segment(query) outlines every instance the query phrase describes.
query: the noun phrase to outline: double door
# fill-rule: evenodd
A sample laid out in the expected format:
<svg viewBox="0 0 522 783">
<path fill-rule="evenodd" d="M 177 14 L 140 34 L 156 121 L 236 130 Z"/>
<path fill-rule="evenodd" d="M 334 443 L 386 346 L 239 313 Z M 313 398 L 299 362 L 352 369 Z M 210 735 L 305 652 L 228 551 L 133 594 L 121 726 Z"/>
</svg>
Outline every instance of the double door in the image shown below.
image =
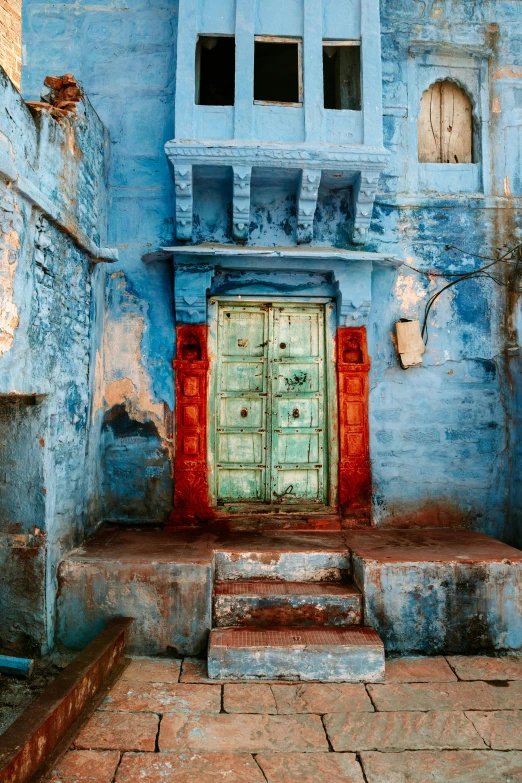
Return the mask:
<svg viewBox="0 0 522 783">
<path fill-rule="evenodd" d="M 263 304 L 221 303 L 219 307 L 217 353 L 217 390 L 215 412 L 215 454 L 216 496 L 219 503 L 248 503 L 278 505 L 316 506 L 327 502 L 327 452 L 325 345 L 325 306 L 277 303 Z"/>
</svg>

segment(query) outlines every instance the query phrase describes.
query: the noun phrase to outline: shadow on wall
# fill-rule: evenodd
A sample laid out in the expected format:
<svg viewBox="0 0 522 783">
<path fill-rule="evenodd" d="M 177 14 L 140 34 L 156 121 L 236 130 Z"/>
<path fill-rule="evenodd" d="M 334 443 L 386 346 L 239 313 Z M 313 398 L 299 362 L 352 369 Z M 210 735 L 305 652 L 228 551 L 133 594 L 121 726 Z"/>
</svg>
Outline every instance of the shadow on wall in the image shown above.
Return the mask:
<svg viewBox="0 0 522 783">
<path fill-rule="evenodd" d="M 106 520 L 140 524 L 154 524 L 163 523 L 168 517 L 172 509 L 173 483 L 168 450 L 162 442 L 155 424 L 151 421 L 141 422 L 131 418 L 124 405 L 115 405 L 105 414 L 102 432 L 104 516 Z"/>
</svg>

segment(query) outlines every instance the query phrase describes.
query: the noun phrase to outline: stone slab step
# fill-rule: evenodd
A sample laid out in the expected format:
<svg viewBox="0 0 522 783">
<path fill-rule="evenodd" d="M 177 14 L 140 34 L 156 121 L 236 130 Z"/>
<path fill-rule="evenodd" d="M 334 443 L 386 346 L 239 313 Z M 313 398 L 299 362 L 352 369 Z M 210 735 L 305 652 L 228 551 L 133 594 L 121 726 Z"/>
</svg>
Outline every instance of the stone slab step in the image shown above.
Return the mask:
<svg viewBox="0 0 522 783">
<path fill-rule="evenodd" d="M 210 634 L 208 656 L 208 672 L 211 679 L 312 681 L 317 680 L 329 682 L 381 681 L 384 677 L 384 646 L 378 634 L 372 629 L 360 626 L 343 628 L 324 627 L 262 628 L 245 628 L 213 629 Z"/>
<path fill-rule="evenodd" d="M 362 621 L 362 595 L 353 585 L 336 582 L 286 582 L 264 581 L 228 581 L 216 583 L 214 587 L 213 608 L 214 626 L 218 628 L 234 626 L 255 626 L 259 627 L 276 626 L 345 626 L 360 625 Z"/>
<path fill-rule="evenodd" d="M 306 582 L 341 581 L 349 578 L 351 567 L 350 552 L 346 549 L 314 549 L 311 541 L 309 550 L 279 551 L 273 549 L 246 551 L 216 551 L 214 561 L 216 581 L 243 580 L 269 580 L 293 582 Z"/>
</svg>

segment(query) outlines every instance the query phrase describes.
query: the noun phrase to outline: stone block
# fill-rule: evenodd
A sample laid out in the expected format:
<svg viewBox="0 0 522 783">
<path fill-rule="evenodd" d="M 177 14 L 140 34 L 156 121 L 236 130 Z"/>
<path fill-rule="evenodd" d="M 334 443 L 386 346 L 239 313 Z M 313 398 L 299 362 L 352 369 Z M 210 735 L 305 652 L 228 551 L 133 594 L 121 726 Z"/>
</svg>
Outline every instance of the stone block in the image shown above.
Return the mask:
<svg viewBox="0 0 522 783">
<path fill-rule="evenodd" d="M 522 680 L 522 657 L 510 655 L 497 657 L 483 656 L 454 656 L 448 657 L 448 661 L 460 680 L 482 680 L 491 681 L 514 680 Z"/>
<path fill-rule="evenodd" d="M 444 657 L 402 657 L 404 658 L 387 659 L 385 670 L 385 683 L 413 682 L 445 682 L 456 681 L 457 678 Z"/>
<path fill-rule="evenodd" d="M 186 717 L 179 715 L 167 715 L 162 720 L 159 739 L 159 750 L 227 753 L 231 752 L 259 753 L 265 751 L 288 752 L 308 752 L 327 751 L 328 745 L 320 716 L 310 715 L 288 716 L 250 715 L 204 715 L 197 717 Z"/>
<path fill-rule="evenodd" d="M 361 768 L 354 754 L 316 753 L 312 754 L 296 753 L 263 753 L 256 756 L 256 761 L 264 773 L 267 783 L 365 783 Z"/>
<path fill-rule="evenodd" d="M 71 750 L 65 754 L 52 770 L 46 779 L 46 783 L 112 783 L 116 769 L 120 760 L 120 751 Z"/>
<path fill-rule="evenodd" d="M 373 702 L 378 711 L 419 711 L 440 710 L 444 711 L 473 710 L 493 710 L 518 709 L 522 701 L 522 682 L 509 682 L 506 687 L 497 687 L 490 682 L 453 682 L 437 684 L 431 683 L 422 684 L 418 683 L 379 685 L 368 685 L 368 689 Z"/>
<path fill-rule="evenodd" d="M 104 626 L 113 616 L 130 616 L 136 619 L 129 634 L 127 649 L 131 653 L 149 655 L 179 654 L 196 655 L 205 649 L 211 622 L 210 588 L 211 582 L 211 564 L 163 562 L 132 554 L 115 548 L 111 553 L 101 553 L 91 558 L 81 550 L 68 556 L 60 565 L 60 591 L 58 599 L 57 637 L 64 645 L 73 649 L 83 648 Z"/>
<path fill-rule="evenodd" d="M 120 679 L 133 682 L 178 683 L 182 661 L 178 659 L 163 660 L 143 658 L 135 658 L 129 665 L 123 673 Z"/>
<path fill-rule="evenodd" d="M 522 616 L 518 610 L 522 599 L 522 552 L 482 534 L 464 530 L 442 529 L 406 530 L 382 530 L 347 532 L 347 543 L 353 554 L 354 582 L 363 593 L 365 622 L 376 629 L 384 642 L 386 650 L 403 654 L 466 653 L 489 651 L 517 651 L 522 649 Z"/>
<path fill-rule="evenodd" d="M 360 592 L 351 585 L 342 583 L 284 582 L 229 581 L 215 584 L 213 605 L 214 627 L 247 626 L 265 627 L 270 626 L 318 626 L 323 625 L 348 626 L 362 623 L 362 600 Z"/>
<path fill-rule="evenodd" d="M 278 714 L 301 714 L 310 713 L 321 714 L 339 712 L 346 713 L 373 712 L 374 708 L 363 684 L 313 683 L 290 685 L 272 684 L 271 689 L 276 700 Z"/>
<path fill-rule="evenodd" d="M 384 678 L 384 651 L 380 639 L 372 629 L 358 626 L 347 628 L 304 628 L 244 629 L 212 630 L 210 637 L 208 659 L 208 674 L 215 679 L 232 679 L 243 680 L 252 679 L 318 681 L 330 682 L 379 681 Z"/>
<path fill-rule="evenodd" d="M 484 712 L 474 711 L 466 713 L 467 717 L 471 720 L 473 724 L 488 746 L 495 750 L 522 750 L 522 711 L 518 710 L 506 710 L 502 711 Z"/>
<path fill-rule="evenodd" d="M 368 752 L 361 752 L 361 760 L 367 783 L 431 783 L 495 783 L 516 783 L 522 779 L 522 753 L 518 752 L 504 753 L 492 751 L 420 751 L 396 753 Z"/>
<path fill-rule="evenodd" d="M 350 751 L 376 750 L 387 751 L 437 749 L 486 749 L 484 742 L 468 720 L 463 712 L 435 712 L 395 712 L 364 714 L 329 714 L 324 716 L 324 725 L 331 744 L 335 751 Z"/>
<path fill-rule="evenodd" d="M 139 712 L 176 713 L 219 713 L 221 708 L 221 687 L 217 685 L 206 685 L 147 683 L 136 683 L 121 679 L 111 690 L 100 707 L 101 711 L 138 713 Z"/>
<path fill-rule="evenodd" d="M 277 706 L 271 686 L 267 684 L 262 684 L 251 683 L 247 684 L 224 684 L 223 707 L 226 713 L 231 713 L 277 714 Z"/>
<path fill-rule="evenodd" d="M 279 552 L 276 548 L 258 551 L 215 551 L 215 577 L 217 581 L 259 579 L 269 579 L 290 582 L 305 582 L 309 581 L 330 582 L 338 581 L 349 576 L 350 570 L 350 559 L 345 546 L 336 551 L 323 546 L 323 541 L 318 541 L 316 550 L 308 544 L 308 550 L 299 551 L 296 545 L 294 551 L 284 551 L 283 546 Z"/>
<path fill-rule="evenodd" d="M 144 754 L 124 753 L 116 778 L 116 783 L 186 783 L 215 783 L 224 779 L 229 783 L 264 783 L 264 777 L 255 761 L 250 754 L 232 753 L 221 753 L 199 754 L 190 753 L 178 754 L 170 753 Z"/>
<path fill-rule="evenodd" d="M 131 714 L 96 712 L 82 728 L 73 743 L 76 749 L 93 749 L 154 752 L 159 720 L 159 716 L 152 714 Z"/>
</svg>

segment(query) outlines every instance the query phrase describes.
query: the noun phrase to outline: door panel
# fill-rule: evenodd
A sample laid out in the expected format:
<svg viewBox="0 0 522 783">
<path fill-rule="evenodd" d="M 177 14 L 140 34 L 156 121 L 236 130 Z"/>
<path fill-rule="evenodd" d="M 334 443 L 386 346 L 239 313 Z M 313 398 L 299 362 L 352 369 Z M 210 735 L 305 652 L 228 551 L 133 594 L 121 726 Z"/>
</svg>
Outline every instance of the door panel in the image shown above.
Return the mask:
<svg viewBox="0 0 522 783">
<path fill-rule="evenodd" d="M 271 475 L 272 495 L 278 503 L 293 504 L 302 502 L 325 503 L 325 441 L 324 412 L 325 399 L 324 376 L 324 320 L 323 309 L 319 307 L 286 306 L 274 309 L 273 360 L 276 391 L 273 402 L 272 451 L 277 460 L 272 465 Z"/>
<path fill-rule="evenodd" d="M 326 504 L 326 430 L 324 421 L 325 391 L 325 344 L 323 307 L 310 305 L 248 305 L 223 304 L 219 311 L 216 421 L 217 497 L 222 502 L 255 502 L 267 504 Z"/>
<path fill-rule="evenodd" d="M 219 471 L 218 488 L 218 497 L 224 500 L 235 501 L 239 500 L 246 501 L 261 501 L 264 497 L 264 471 L 260 469 L 244 470 L 224 469 Z"/>
</svg>

